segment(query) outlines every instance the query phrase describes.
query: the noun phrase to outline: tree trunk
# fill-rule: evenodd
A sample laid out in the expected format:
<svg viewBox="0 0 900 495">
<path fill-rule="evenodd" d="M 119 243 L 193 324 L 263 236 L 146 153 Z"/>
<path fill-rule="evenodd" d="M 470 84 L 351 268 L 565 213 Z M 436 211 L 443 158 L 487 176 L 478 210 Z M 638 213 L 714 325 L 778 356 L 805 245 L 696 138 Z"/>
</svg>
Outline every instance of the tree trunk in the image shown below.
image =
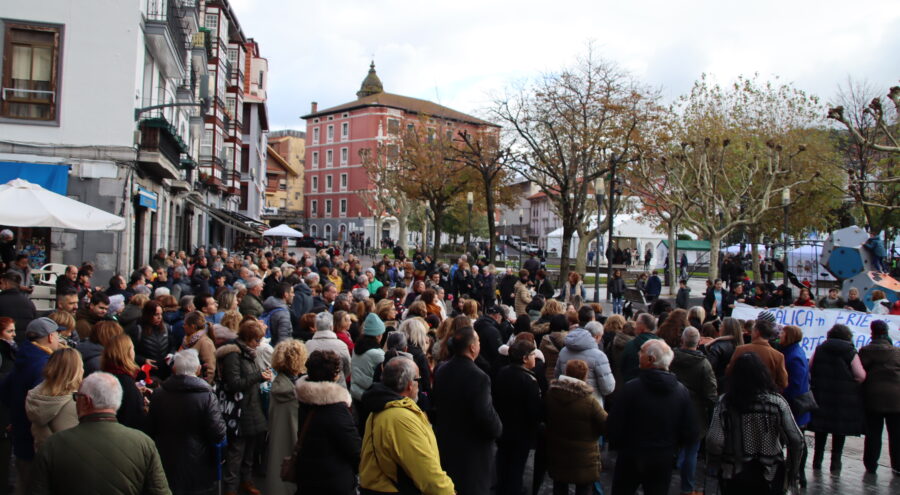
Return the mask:
<svg viewBox="0 0 900 495">
<path fill-rule="evenodd" d="M 760 262 L 758 253 L 757 242 L 761 236 L 752 235 L 751 242 L 750 246 L 752 259 L 752 266 L 753 276 L 754 282 L 758 283 L 762 281 L 760 266 Z"/>
<path fill-rule="evenodd" d="M 433 235 L 434 237 L 432 251 L 432 259 L 437 262 L 439 253 L 441 238 L 441 224 L 443 217 L 443 211 L 440 211 L 432 205 L 432 210 L 434 219 L 433 230 Z"/>
<path fill-rule="evenodd" d="M 679 268 L 676 263 L 677 247 L 677 241 L 675 233 L 675 226 L 674 221 L 670 221 L 666 222 L 669 249 L 667 253 L 669 268 L 668 275 L 669 295 L 674 295 L 676 292 Z"/>
<path fill-rule="evenodd" d="M 573 235 L 575 230 L 570 226 L 564 225 L 563 229 L 562 246 L 561 245 L 560 271 L 559 280 L 555 281 L 558 287 L 563 282 L 567 280 L 570 258 L 569 253 Z"/>
<path fill-rule="evenodd" d="M 494 201 L 492 189 L 492 185 L 486 180 L 484 180 L 488 229 L 488 263 L 493 265 L 495 254 L 496 228 L 494 214 Z"/>
<path fill-rule="evenodd" d="M 708 272 L 708 279 L 712 281 L 719 278 L 718 270 L 719 250 L 721 242 L 721 236 L 717 234 L 710 236 L 710 266 Z"/>
<path fill-rule="evenodd" d="M 576 272 L 583 276 L 586 274 L 587 253 L 591 242 L 596 238 L 596 229 L 592 232 L 583 232 L 579 228 L 579 239 L 576 257 Z"/>
<path fill-rule="evenodd" d="M 398 243 L 406 254 L 408 251 L 408 235 L 409 204 L 406 199 L 403 201 L 408 203 L 397 209 L 398 230 L 399 228 L 398 237 Z"/>
</svg>

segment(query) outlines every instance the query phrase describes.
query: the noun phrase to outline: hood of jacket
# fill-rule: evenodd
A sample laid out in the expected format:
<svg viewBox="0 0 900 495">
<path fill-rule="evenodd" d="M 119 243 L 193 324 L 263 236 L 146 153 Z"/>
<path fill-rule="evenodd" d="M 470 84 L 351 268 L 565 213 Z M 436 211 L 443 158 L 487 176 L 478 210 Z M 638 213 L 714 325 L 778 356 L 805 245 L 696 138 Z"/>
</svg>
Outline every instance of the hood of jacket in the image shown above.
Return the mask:
<svg viewBox="0 0 900 495">
<path fill-rule="evenodd" d="M 242 344 L 237 339 L 231 342 L 221 346 L 216 351 L 215 355 L 217 360 L 219 360 L 232 353 L 241 353 L 246 354 L 249 359 L 254 359 L 256 354 L 254 350 L 249 348 Z"/>
<path fill-rule="evenodd" d="M 295 295 L 304 296 L 311 296 L 311 290 L 309 286 L 304 282 L 300 282 L 294 285 Z"/>
<path fill-rule="evenodd" d="M 309 381 L 307 376 L 303 376 L 296 384 L 294 388 L 296 397 L 301 403 L 319 406 L 340 403 L 344 403 L 349 407 L 351 404 L 351 397 L 346 387 L 335 382 L 321 382 Z"/>
<path fill-rule="evenodd" d="M 181 375 L 174 375 L 162 383 L 161 387 L 166 391 L 172 393 L 195 393 L 206 392 L 211 390 L 207 382 L 200 378 L 195 376 Z"/>
<path fill-rule="evenodd" d="M 43 395 L 43 387 L 40 385 L 28 392 L 25 404 L 26 413 L 33 423 L 40 425 L 45 425 L 50 423 L 59 414 L 63 407 L 73 401 L 72 394 L 67 394 L 60 396 L 55 396 Z"/>
<path fill-rule="evenodd" d="M 560 378 L 551 382 L 548 394 L 552 396 L 564 404 L 569 404 L 593 395 L 594 391 L 592 387 L 585 382 L 581 380 L 564 375 L 561 375 Z"/>
<path fill-rule="evenodd" d="M 82 341 L 77 344 L 76 349 L 81 353 L 82 357 L 85 362 L 98 357 L 102 354 L 103 350 L 103 346 L 100 345 L 91 341 Z"/>
<path fill-rule="evenodd" d="M 394 401 L 398 401 L 405 398 L 387 387 L 383 384 L 379 382 L 374 384 L 367 390 L 362 395 L 361 401 L 365 409 L 372 412 L 379 412 L 386 408 L 388 404 Z"/>
<path fill-rule="evenodd" d="M 263 307 L 265 311 L 270 311 L 277 308 L 281 308 L 288 309 L 287 303 L 283 299 L 274 297 L 275 296 L 269 296 L 263 303 Z"/>
<path fill-rule="evenodd" d="M 638 376 L 644 386 L 651 392 L 660 395 L 667 395 L 676 389 L 679 382 L 676 376 L 672 373 L 658 369 L 641 369 Z"/>
<path fill-rule="evenodd" d="M 569 348 L 572 351 L 579 352 L 592 349 L 597 349 L 598 346 L 596 341 L 589 331 L 579 328 L 569 332 L 565 339 L 565 347 Z"/>
</svg>

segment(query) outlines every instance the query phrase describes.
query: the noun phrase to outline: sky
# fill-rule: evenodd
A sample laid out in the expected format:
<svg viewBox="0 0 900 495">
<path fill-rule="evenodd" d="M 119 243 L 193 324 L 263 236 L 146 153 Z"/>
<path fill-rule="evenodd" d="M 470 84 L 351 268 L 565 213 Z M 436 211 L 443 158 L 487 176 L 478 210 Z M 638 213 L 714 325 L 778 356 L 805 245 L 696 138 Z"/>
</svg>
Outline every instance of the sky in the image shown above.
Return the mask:
<svg viewBox="0 0 900 495">
<path fill-rule="evenodd" d="M 440 2 L 396 0 L 327 0 L 230 0 L 245 35 L 259 41 L 261 53 L 269 61 L 268 102 L 270 129 L 305 129 L 301 115 L 309 113 L 312 100 L 322 109 L 352 101 L 373 59 L 386 92 L 430 100 L 476 116 L 486 116 L 493 97 L 510 87 L 571 66 L 593 46 L 594 53 L 621 66 L 642 82 L 660 90 L 667 102 L 688 91 L 703 72 L 725 85 L 741 74 L 782 81 L 820 97 L 826 103 L 836 100 L 838 88 L 849 80 L 865 81 L 882 96 L 900 80 L 900 13 L 895 0 L 820 1 L 802 0 L 686 0 L 574 1 L 493 0 Z"/>
</svg>

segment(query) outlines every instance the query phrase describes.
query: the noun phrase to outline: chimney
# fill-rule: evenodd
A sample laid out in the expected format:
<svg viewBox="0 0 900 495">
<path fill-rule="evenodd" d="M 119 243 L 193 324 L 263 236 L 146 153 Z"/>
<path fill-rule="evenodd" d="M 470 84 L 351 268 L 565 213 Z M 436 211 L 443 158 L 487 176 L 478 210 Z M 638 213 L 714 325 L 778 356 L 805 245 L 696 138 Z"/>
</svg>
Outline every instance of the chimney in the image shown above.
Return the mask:
<svg viewBox="0 0 900 495">
<path fill-rule="evenodd" d="M 317 112 L 318 103 L 315 101 L 314 100 L 311 104 L 311 113 L 313 113 L 313 114 Z"/>
</svg>

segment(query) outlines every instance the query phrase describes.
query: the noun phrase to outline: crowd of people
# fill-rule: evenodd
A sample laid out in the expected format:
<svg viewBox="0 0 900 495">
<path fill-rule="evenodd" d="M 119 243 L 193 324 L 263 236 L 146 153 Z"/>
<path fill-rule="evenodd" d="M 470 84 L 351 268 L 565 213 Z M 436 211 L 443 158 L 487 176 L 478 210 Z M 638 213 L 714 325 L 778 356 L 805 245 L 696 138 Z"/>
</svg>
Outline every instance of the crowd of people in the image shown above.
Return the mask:
<svg viewBox="0 0 900 495">
<path fill-rule="evenodd" d="M 585 302 L 585 289 L 577 272 L 555 287 L 533 257 L 517 273 L 464 257 L 444 265 L 423 254 L 377 258 L 367 268 L 356 255 L 331 248 L 313 253 L 255 249 L 240 255 L 202 247 L 192 255 L 160 250 L 148 265 L 98 287 L 90 264 L 69 267 L 58 280 L 56 310 L 40 318 L 21 287 L 22 275 L 11 270 L 0 276 L 0 419 L 10 426 L 0 456 L 13 456 L 14 473 L 0 460 L 0 490 L 12 483 L 17 494 L 74 493 L 214 494 L 220 482 L 224 493 L 267 494 L 536 494 L 549 475 L 554 494 L 575 493 L 665 494 L 677 470 L 682 493 L 700 493 L 698 459 L 705 458 L 723 493 L 780 493 L 805 482 L 806 448 L 803 429 L 815 432 L 812 469 L 820 469 L 827 454 L 832 473 L 839 473 L 845 436 L 865 434 L 864 465 L 875 472 L 887 423 L 893 472 L 900 475 L 900 355 L 883 320 L 871 321 L 871 343 L 856 351 L 848 328 L 837 324 L 809 361 L 799 345 L 803 334 L 797 326 L 778 327 L 768 311 L 752 322 L 730 318 L 730 303 L 738 299 L 715 282 L 700 307 L 680 308 L 656 297 L 648 312 L 605 314 L 601 305 Z M 601 459 L 615 460 L 611 486 L 600 484 Z M 523 479 L 533 451 L 533 478 Z"/>
</svg>

